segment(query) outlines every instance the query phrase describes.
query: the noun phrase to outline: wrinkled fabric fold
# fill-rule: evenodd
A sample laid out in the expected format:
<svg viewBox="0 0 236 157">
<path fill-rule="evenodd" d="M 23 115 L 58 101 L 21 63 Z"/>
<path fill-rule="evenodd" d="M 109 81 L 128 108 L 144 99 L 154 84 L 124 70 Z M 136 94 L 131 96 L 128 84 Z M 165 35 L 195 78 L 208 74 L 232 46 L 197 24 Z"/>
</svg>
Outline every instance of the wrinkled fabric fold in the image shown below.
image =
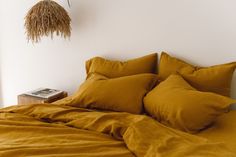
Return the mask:
<svg viewBox="0 0 236 157">
<path fill-rule="evenodd" d="M 65 144 L 71 140 L 74 145 L 70 147 L 68 146 L 70 145 L 58 147 L 65 151 L 69 151 L 71 156 L 76 155 L 76 153 L 89 151 L 88 153 L 99 149 L 99 143 L 101 149 L 110 147 L 113 151 L 107 149 L 106 156 L 116 156 L 117 154 L 123 156 L 152 157 L 223 157 L 234 157 L 235 155 L 229 151 L 223 143 L 213 143 L 204 138 L 199 137 L 179 131 L 169 128 L 159 123 L 153 119 L 145 115 L 137 115 L 119 112 L 104 112 L 75 108 L 67 106 L 63 106 L 48 104 L 37 104 L 33 105 L 17 106 L 2 109 L 0 111 L 0 137 L 1 141 L 0 156 L 3 154 L 13 153 L 24 153 L 24 149 L 15 148 L 10 142 L 15 139 L 18 140 L 19 146 L 22 141 L 26 141 L 25 146 L 29 145 L 32 136 L 41 129 L 43 131 L 38 138 L 38 140 L 48 140 L 48 145 L 41 145 L 45 150 L 50 150 L 51 155 L 58 152 L 57 147 L 54 149 L 48 149 L 58 140 L 59 144 L 63 144 L 61 140 L 64 133 Z M 92 142 L 89 148 L 86 143 L 82 149 L 83 143 L 76 135 L 77 130 L 84 135 L 81 138 L 94 138 L 96 139 L 97 145 Z M 28 135 L 22 137 L 23 133 L 17 133 L 17 125 L 31 127 L 27 129 Z M 2 134 L 6 134 L 7 126 L 11 126 L 12 131 L 7 134 L 4 141 Z M 33 150 L 25 152 L 37 156 L 37 151 L 35 152 Z M 43 129 L 52 132 L 44 137 Z M 70 136 L 67 136 L 68 132 L 75 134 L 72 138 L 77 137 L 74 139 L 70 139 Z M 54 138 L 52 135 L 56 132 L 61 132 L 57 139 L 56 133 Z M 37 147 L 37 138 L 32 138 L 35 142 Z M 78 144 L 79 146 L 78 150 L 74 149 Z M 69 156 L 70 154 L 65 153 L 64 156 Z"/>
</svg>

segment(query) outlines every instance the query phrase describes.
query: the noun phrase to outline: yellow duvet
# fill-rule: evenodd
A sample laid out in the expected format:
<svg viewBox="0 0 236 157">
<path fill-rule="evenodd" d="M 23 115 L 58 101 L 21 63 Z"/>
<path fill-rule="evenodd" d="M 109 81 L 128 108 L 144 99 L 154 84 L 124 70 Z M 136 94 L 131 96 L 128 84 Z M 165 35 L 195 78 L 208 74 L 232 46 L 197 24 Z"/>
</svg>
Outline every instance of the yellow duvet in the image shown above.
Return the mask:
<svg viewBox="0 0 236 157">
<path fill-rule="evenodd" d="M 197 135 L 208 139 L 214 142 L 223 142 L 227 145 L 230 150 L 236 154 L 236 110 L 232 110 L 228 113 L 224 114 L 221 116 L 219 116 L 215 123 L 210 127 L 207 129 L 203 131 L 198 133 Z"/>
<path fill-rule="evenodd" d="M 234 157 L 235 155 L 229 151 L 227 147 L 222 143 L 213 143 L 203 138 L 192 135 L 166 127 L 149 117 L 144 115 L 138 115 L 116 112 L 101 112 L 64 106 L 48 104 L 40 104 L 36 105 L 28 105 L 11 107 L 0 110 L 0 157 L 21 157 L 25 156 L 36 157 L 92 157 L 96 156 L 103 157 L 132 157 L 136 156 L 141 157 Z"/>
</svg>

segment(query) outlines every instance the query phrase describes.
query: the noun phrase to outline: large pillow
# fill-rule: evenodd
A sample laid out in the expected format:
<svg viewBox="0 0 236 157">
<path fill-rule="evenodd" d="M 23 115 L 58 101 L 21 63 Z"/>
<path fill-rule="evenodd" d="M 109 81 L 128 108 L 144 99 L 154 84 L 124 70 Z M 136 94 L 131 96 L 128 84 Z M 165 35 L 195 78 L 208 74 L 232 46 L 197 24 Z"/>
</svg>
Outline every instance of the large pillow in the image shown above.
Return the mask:
<svg viewBox="0 0 236 157">
<path fill-rule="evenodd" d="M 196 132 L 203 129 L 209 125 L 214 121 L 216 117 L 220 115 L 226 111 L 228 111 L 228 107 L 236 101 L 227 97 L 219 95 L 214 93 L 206 92 L 202 92 L 198 91 L 187 83 L 180 75 L 170 75 L 166 80 L 162 82 L 151 91 L 147 95 L 144 99 L 144 105 L 145 109 L 148 113 L 162 123 L 177 129 L 188 132 Z"/>
<path fill-rule="evenodd" d="M 143 98 L 147 92 L 149 92 L 157 82 L 157 76 L 153 74 L 141 74 L 110 79 L 104 76 L 98 74 L 92 73 L 88 78 L 80 87 L 78 91 L 72 96 L 68 98 L 61 101 L 56 102 L 56 104 L 61 104 L 84 108 L 98 109 L 127 112 L 137 114 L 141 113 L 143 110 Z"/>
<path fill-rule="evenodd" d="M 235 68 L 236 68 L 236 62 L 208 67 L 197 67 L 187 63 L 179 59 L 169 56 L 168 54 L 163 52 L 161 56 L 159 67 L 159 77 L 163 80 L 167 78 L 168 76 L 177 72 L 181 74 L 184 78 L 186 80 L 194 87 L 199 90 L 202 91 L 212 92 L 220 94 L 226 96 L 230 96 L 230 92 L 231 82 Z"/>
<path fill-rule="evenodd" d="M 143 57 L 130 60 L 122 62 L 120 61 L 114 61 L 105 59 L 100 57 L 96 57 L 86 61 L 86 70 L 87 74 L 93 73 L 97 73 L 101 74 L 110 78 L 132 75 L 144 73 L 156 73 L 157 63 L 157 53 L 155 53 Z"/>
</svg>

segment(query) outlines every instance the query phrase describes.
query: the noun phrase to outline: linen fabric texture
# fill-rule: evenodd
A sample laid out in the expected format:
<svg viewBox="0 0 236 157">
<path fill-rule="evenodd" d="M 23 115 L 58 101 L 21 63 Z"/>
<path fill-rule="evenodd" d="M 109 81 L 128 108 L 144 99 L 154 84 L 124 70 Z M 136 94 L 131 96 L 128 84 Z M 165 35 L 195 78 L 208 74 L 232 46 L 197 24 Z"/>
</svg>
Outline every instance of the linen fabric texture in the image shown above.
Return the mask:
<svg viewBox="0 0 236 157">
<path fill-rule="evenodd" d="M 205 128 L 211 124 L 218 116 L 226 112 L 231 104 L 235 103 L 236 101 L 230 98 L 213 93 L 209 92 L 204 92 L 198 91 L 187 83 L 180 75 L 173 75 L 169 76 L 166 80 L 162 82 L 151 91 L 147 95 L 144 99 L 144 106 L 146 111 L 160 122 L 166 125 L 183 131 L 192 133 L 197 132 Z"/>
<path fill-rule="evenodd" d="M 133 113 L 138 114 L 143 112 L 143 98 L 146 94 L 148 92 L 154 87 L 158 80 L 156 74 L 141 74 L 121 77 L 115 78 L 108 78 L 102 75 L 93 73 L 88 78 L 80 87 L 78 91 L 72 96 L 66 99 L 60 101 L 54 102 L 57 104 L 68 104 L 71 106 L 86 108 L 98 109 L 125 112 Z"/>
<path fill-rule="evenodd" d="M 226 96 L 230 96 L 231 83 L 234 71 L 235 71 L 236 66 L 236 62 L 218 65 L 207 67 L 200 67 L 194 66 L 184 61 L 177 58 L 171 56 L 164 52 L 162 52 L 160 60 L 159 69 L 159 77 L 163 80 L 164 80 L 169 76 L 172 74 L 176 74 L 177 73 L 181 74 L 186 81 L 191 85 L 197 89 L 201 91 L 212 92 Z"/>
<path fill-rule="evenodd" d="M 157 60 L 158 58 L 157 53 L 153 53 L 153 54 L 148 55 L 138 58 L 125 61 L 117 61 L 105 59 L 101 57 L 95 57 L 86 61 L 86 70 L 87 74 L 94 73 L 102 74 L 103 75 L 107 77 L 112 78 L 126 76 L 144 73 L 156 73 L 157 65 Z"/>
</svg>

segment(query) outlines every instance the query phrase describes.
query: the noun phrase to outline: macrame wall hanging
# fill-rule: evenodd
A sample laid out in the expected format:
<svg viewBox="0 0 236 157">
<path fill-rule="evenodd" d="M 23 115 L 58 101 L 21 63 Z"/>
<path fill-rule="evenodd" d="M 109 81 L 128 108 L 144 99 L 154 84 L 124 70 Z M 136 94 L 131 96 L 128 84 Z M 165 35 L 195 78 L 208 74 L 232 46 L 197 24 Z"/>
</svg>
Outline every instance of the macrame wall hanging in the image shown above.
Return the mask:
<svg viewBox="0 0 236 157">
<path fill-rule="evenodd" d="M 42 36 L 51 36 L 52 39 L 54 32 L 57 36 L 61 35 L 60 36 L 65 38 L 69 38 L 71 34 L 71 28 L 70 23 L 71 25 L 71 19 L 68 14 L 66 10 L 60 5 L 54 1 L 52 0 L 41 0 L 29 10 L 25 18 L 25 25 L 28 41 L 33 41 L 31 42 L 36 43 L 40 41 Z M 71 1 L 67 0 L 69 6 L 70 6 L 70 2 Z"/>
</svg>

